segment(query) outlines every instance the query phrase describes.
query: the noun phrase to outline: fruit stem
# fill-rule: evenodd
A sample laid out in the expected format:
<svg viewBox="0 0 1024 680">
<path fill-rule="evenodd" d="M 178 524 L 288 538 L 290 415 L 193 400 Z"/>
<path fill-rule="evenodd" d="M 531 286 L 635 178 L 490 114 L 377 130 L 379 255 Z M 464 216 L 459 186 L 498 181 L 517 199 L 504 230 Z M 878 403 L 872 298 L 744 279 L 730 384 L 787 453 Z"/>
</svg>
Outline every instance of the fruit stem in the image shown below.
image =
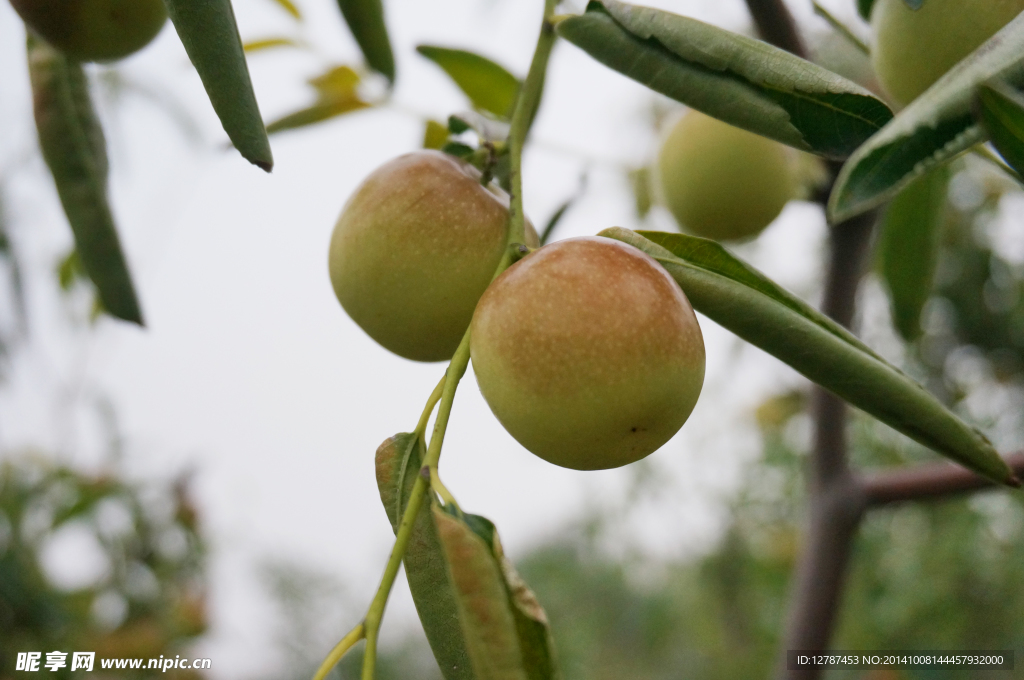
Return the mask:
<svg viewBox="0 0 1024 680">
<path fill-rule="evenodd" d="M 852 46 L 862 53 L 870 56 L 871 51 L 869 46 L 854 33 L 850 28 L 831 13 L 816 0 L 813 0 L 812 4 L 814 9 L 815 14 L 822 18 L 841 36 Z"/>
<path fill-rule="evenodd" d="M 341 640 L 331 651 L 318 669 L 313 680 L 322 680 L 333 668 L 341 659 L 356 643 L 365 638 L 365 631 L 364 624 L 360 623 Z"/>
<path fill-rule="evenodd" d="M 521 89 L 511 121 L 509 136 L 511 201 L 509 218 L 508 243 L 525 243 L 525 218 L 522 193 L 522 151 L 531 126 L 538 110 L 544 87 L 548 62 L 556 37 L 552 20 L 557 0 L 546 0 L 540 33 L 527 77 Z"/>
<path fill-rule="evenodd" d="M 429 418 L 442 395 L 444 385 L 446 381 L 446 376 L 443 376 L 436 386 L 428 399 L 414 432 L 418 438 L 425 441 L 425 433 Z"/>
</svg>

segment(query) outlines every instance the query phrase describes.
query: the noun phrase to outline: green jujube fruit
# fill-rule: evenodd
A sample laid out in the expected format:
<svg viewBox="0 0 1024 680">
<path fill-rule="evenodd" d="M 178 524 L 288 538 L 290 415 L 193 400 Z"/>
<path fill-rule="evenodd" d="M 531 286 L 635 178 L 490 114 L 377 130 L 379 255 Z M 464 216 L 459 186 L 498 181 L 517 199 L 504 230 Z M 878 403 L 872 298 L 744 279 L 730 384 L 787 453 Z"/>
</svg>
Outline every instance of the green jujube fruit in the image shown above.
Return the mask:
<svg viewBox="0 0 1024 680">
<path fill-rule="evenodd" d="M 482 186 L 480 172 L 468 163 L 438 151 L 424 150 L 397 157 L 371 173 L 348 200 L 335 226 L 330 245 L 329 270 L 335 293 L 346 312 L 366 333 L 385 348 L 405 358 L 420 361 L 439 361 L 451 358 L 470 323 L 476 303 L 489 284 L 507 246 L 509 196 L 495 185 Z M 527 223 L 527 246 L 539 246 L 535 230 Z"/>
<path fill-rule="evenodd" d="M 168 18 L 163 0 L 11 0 L 11 4 L 28 26 L 50 44 L 72 59 L 83 61 L 108 61 L 120 59 L 139 50 L 155 38 Z"/>
<path fill-rule="evenodd" d="M 979 47 L 1024 10 L 1024 0 L 928 0 L 917 10 L 911 9 L 904 0 L 876 0 L 871 14 L 874 33 L 872 61 L 881 86 L 896 104 L 905 106 L 920 95 L 956 64 Z"/>
<path fill-rule="evenodd" d="M 659 197 L 684 231 L 702 237 L 725 241 L 749 239 L 759 234 L 779 215 L 785 206 L 799 191 L 797 152 L 780 143 L 730 125 L 695 110 L 689 110 L 671 127 L 662 144 L 657 164 Z"/>
<path fill-rule="evenodd" d="M 693 410 L 704 382 L 705 356 L 703 338 L 691 305 L 678 285 L 655 260 L 634 247 L 601 237 L 581 237 L 550 244 L 532 253 L 500 275 L 481 297 L 471 325 L 471 358 L 478 385 L 489 406 L 506 430 L 529 451 L 556 465 L 577 470 L 609 469 L 632 463 L 657 450 L 677 432 Z"/>
</svg>

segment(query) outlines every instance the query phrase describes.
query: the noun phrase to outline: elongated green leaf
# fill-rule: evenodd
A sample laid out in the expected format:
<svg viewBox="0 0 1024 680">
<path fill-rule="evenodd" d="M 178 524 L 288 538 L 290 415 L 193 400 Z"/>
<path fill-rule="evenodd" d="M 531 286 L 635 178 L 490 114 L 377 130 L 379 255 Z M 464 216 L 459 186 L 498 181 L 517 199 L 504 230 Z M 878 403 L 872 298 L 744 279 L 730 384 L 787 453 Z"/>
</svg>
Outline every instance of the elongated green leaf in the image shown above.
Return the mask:
<svg viewBox="0 0 1024 680">
<path fill-rule="evenodd" d="M 453 588 L 456 592 L 462 631 L 476 677 L 499 680 L 529 680 L 523 665 L 515 618 L 510 608 L 503 576 L 489 543 L 470 528 L 466 522 L 447 514 L 443 509 L 433 507 L 433 516 L 449 567 Z"/>
<path fill-rule="evenodd" d="M 888 107 L 867 90 L 830 71 L 770 45 L 688 18 L 659 10 L 624 4 L 613 0 L 593 0 L 583 15 L 562 19 L 557 25 L 558 33 L 602 63 L 663 94 L 728 123 L 803 150 L 832 158 L 845 158 L 893 117 Z"/>
<path fill-rule="evenodd" d="M 555 680 L 562 678 L 555 661 L 554 650 L 546 615 L 536 598 L 505 557 L 494 525 L 482 517 L 471 515 L 454 516 L 441 507 L 433 506 L 433 514 L 448 562 L 453 588 L 457 594 L 462 628 L 476 677 L 499 680 Z"/>
<path fill-rule="evenodd" d="M 446 680 L 463 679 L 556 680 L 561 677 L 557 668 L 547 618 L 538 601 L 505 557 L 493 523 L 482 517 L 449 511 L 426 499 L 416 522 L 405 556 L 405 568 L 420 619 Z M 425 447 L 414 434 L 399 434 L 383 443 L 377 453 L 377 478 L 382 501 L 395 529 L 419 472 Z"/>
<path fill-rule="evenodd" d="M 429 511 L 430 503 L 428 499 L 419 513 L 404 559 L 405 570 L 418 614 L 435 657 L 446 680 L 475 680 L 462 634 L 455 593 L 450 583 L 446 561 L 433 517 Z M 376 452 L 376 474 L 381 499 L 393 527 L 396 531 L 422 462 L 422 442 L 413 434 L 400 434 L 385 441 Z"/>
<path fill-rule="evenodd" d="M 480 55 L 463 50 L 427 45 L 419 45 L 416 51 L 441 67 L 466 95 L 474 107 L 490 113 L 500 118 L 510 118 L 520 86 L 520 81 L 502 66 Z"/>
<path fill-rule="evenodd" d="M 774 284 L 714 242 L 690 236 L 657 232 L 635 232 L 615 227 L 600 234 L 635 246 L 657 259 L 678 282 L 696 309 L 742 338 L 787 363 L 801 374 L 909 437 L 999 483 L 1020 484 L 983 435 L 963 422 L 918 384 L 879 357 L 848 332 Z"/>
<path fill-rule="evenodd" d="M 230 0 L 165 0 L 170 17 L 190 59 L 200 76 L 214 109 L 231 141 L 242 156 L 265 171 L 270 172 L 273 166 L 273 159 L 267 135 L 252 86 L 242 44 Z"/>
<path fill-rule="evenodd" d="M 920 315 L 931 292 L 938 256 L 949 175 L 947 168 L 941 167 L 916 180 L 905 188 L 891 203 L 886 210 L 880 226 L 878 252 L 880 273 L 889 293 L 893 324 L 902 337 L 911 342 L 921 335 Z"/>
<path fill-rule="evenodd" d="M 1020 174 L 1024 174 L 1024 94 L 1001 83 L 993 83 L 980 86 L 978 91 L 976 110 L 984 127 L 1000 155 Z"/>
<path fill-rule="evenodd" d="M 861 17 L 869 22 L 870 19 L 875 0 L 857 0 L 857 5 L 858 11 Z"/>
<path fill-rule="evenodd" d="M 986 139 L 985 131 L 972 115 L 971 108 L 977 86 L 997 76 L 1009 86 L 1017 88 L 1024 86 L 1024 14 L 1021 14 L 977 50 L 948 72 L 853 154 L 840 173 L 828 205 L 829 220 L 838 223 L 881 204 L 894 196 L 912 181 Z"/>
<path fill-rule="evenodd" d="M 385 21 L 382 0 L 337 0 L 342 14 L 365 58 L 368 65 L 374 70 L 380 73 L 393 83 L 396 75 L 394 59 Z"/>
<path fill-rule="evenodd" d="M 41 150 L 54 179 L 59 196 L 73 233 L 81 267 L 94 283 L 102 306 L 113 316 L 142 325 L 142 315 L 126 261 L 122 251 L 107 196 L 108 164 L 103 134 L 90 100 L 87 81 L 80 65 L 67 59 L 59 52 L 42 41 L 29 36 L 28 57 L 34 104 L 34 112 Z"/>
</svg>

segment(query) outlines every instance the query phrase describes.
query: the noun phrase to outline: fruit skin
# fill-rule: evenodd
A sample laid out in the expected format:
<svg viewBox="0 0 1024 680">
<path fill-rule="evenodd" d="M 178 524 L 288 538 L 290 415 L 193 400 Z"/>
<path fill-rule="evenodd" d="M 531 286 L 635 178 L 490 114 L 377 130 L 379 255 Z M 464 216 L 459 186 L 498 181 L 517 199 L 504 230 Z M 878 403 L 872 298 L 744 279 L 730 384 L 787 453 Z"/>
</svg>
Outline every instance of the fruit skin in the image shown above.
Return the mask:
<svg viewBox="0 0 1024 680">
<path fill-rule="evenodd" d="M 391 160 L 371 173 L 356 190 L 343 209 L 335 227 L 330 244 L 329 269 L 334 290 L 345 311 L 374 340 L 397 355 L 419 361 L 439 361 L 451 358 L 471 321 L 475 305 L 487 287 L 506 248 L 509 198 L 501 189 L 480 185 L 481 173 L 468 163 L 443 153 L 426 150 L 407 154 Z M 536 233 L 528 222 L 525 245 L 539 246 Z"/>
<path fill-rule="evenodd" d="M 911 10 L 903 0 L 876 0 L 872 13 L 872 24 L 875 36 L 872 52 L 872 61 L 882 87 L 895 103 L 904 107 L 926 90 L 953 66 L 971 53 L 1024 10 L 1024 0 L 927 0 L 919 10 Z"/>
<path fill-rule="evenodd" d="M 673 278 L 651 258 L 634 247 L 600 237 L 581 237 L 554 243 L 528 255 L 497 278 L 480 299 L 471 328 L 471 359 L 480 389 L 496 417 L 513 437 L 534 454 L 554 464 L 577 470 L 610 469 L 634 462 L 657 450 L 676 433 L 691 413 L 702 388 L 705 365 L 703 338 L 691 305 Z"/>
<path fill-rule="evenodd" d="M 784 145 L 727 124 L 694 110 L 689 110 L 671 127 L 662 144 L 657 165 L 660 197 L 683 230 L 695 235 L 718 240 L 739 240 L 754 237 L 762 231 L 779 215 L 786 203 L 797 195 L 799 189 L 796 152 Z"/>
<path fill-rule="evenodd" d="M 166 9 L 162 0 L 11 0 L 11 4 L 25 22 L 45 40 L 71 58 L 81 61 L 108 61 L 122 58 L 144 47 L 157 35 L 167 19 Z"/>
</svg>

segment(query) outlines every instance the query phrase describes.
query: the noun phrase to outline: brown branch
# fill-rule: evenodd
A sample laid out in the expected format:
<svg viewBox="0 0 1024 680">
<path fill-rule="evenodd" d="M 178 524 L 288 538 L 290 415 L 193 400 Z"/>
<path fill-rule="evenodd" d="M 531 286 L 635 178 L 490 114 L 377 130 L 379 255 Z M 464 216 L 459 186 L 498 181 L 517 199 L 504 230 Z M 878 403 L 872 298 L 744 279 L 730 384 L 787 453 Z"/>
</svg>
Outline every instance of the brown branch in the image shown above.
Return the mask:
<svg viewBox="0 0 1024 680">
<path fill-rule="evenodd" d="M 763 40 L 782 49 L 786 50 L 798 56 L 806 58 L 807 51 L 792 14 L 788 10 L 783 0 L 745 0 L 756 27 Z"/>
<path fill-rule="evenodd" d="M 860 484 L 868 507 L 877 507 L 900 502 L 942 499 L 955 495 L 992 488 L 1001 488 L 997 484 L 966 469 L 952 464 L 941 463 L 890 472 L 876 472 L 864 477 Z M 1024 475 L 1024 451 L 1005 457 L 1006 462 L 1019 477 Z"/>
<path fill-rule="evenodd" d="M 821 670 L 813 668 L 791 672 L 787 667 L 786 651 L 791 649 L 823 651 L 828 647 L 840 603 L 850 551 L 866 505 L 862 488 L 848 467 L 846 431 L 847 407 L 842 400 L 820 388 L 815 388 L 812 412 L 815 428 L 815 438 L 811 458 L 809 501 L 809 525 L 794 577 L 776 677 L 787 679 L 812 680 L 820 677 Z M 875 221 L 875 214 L 866 214 L 832 228 L 830 238 L 830 254 L 821 311 L 848 328 L 854 317 L 856 294 L 865 265 L 867 250 Z"/>
</svg>

